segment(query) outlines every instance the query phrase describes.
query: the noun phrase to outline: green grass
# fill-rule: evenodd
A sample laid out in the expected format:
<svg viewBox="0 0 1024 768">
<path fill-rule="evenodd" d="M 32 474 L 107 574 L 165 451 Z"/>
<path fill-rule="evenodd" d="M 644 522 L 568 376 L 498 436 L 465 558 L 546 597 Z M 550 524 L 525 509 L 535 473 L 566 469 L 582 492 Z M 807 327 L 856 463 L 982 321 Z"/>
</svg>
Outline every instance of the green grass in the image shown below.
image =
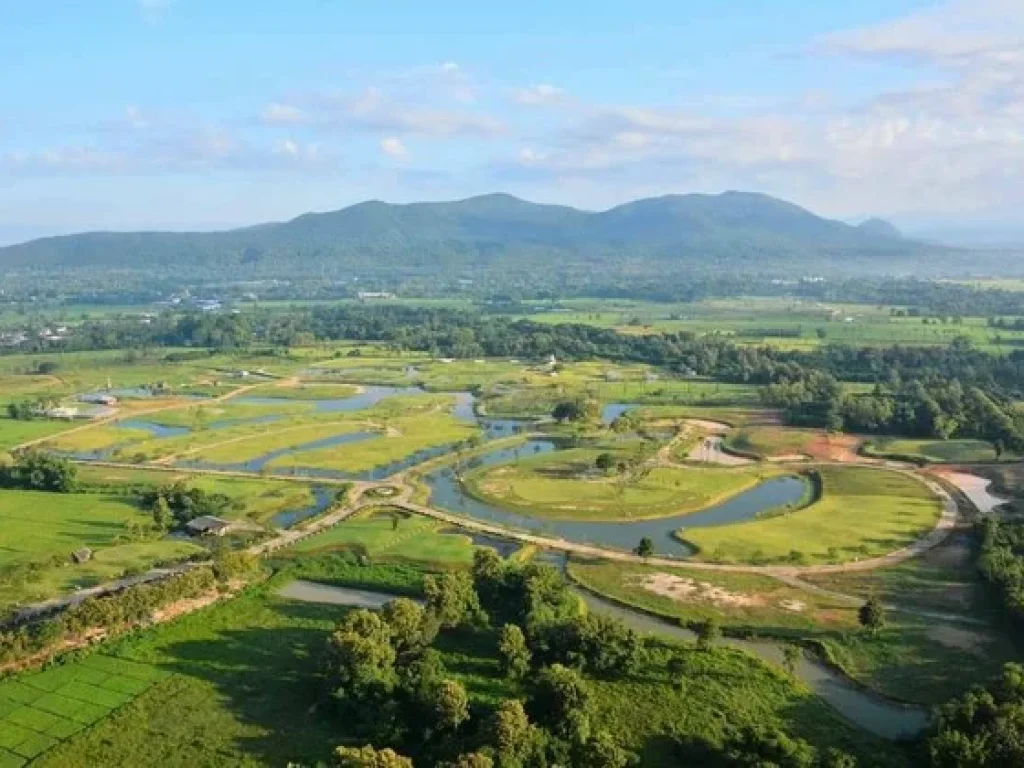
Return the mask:
<svg viewBox="0 0 1024 768">
<path fill-rule="evenodd" d="M 128 456 L 139 453 L 152 457 L 186 454 L 182 458 L 229 464 L 245 462 L 256 459 L 270 452 L 365 429 L 366 423 L 353 420 L 336 420 L 328 422 L 296 423 L 292 422 L 276 422 L 272 424 L 248 425 L 196 433 L 186 439 L 178 438 L 151 441 L 126 448 L 123 452 Z"/>
<path fill-rule="evenodd" d="M 26 442 L 44 438 L 72 428 L 74 424 L 64 421 L 39 420 L 25 421 L 0 418 L 0 451 L 8 450 Z"/>
<path fill-rule="evenodd" d="M 0 490 L 0 527 L 4 531 L 0 551 L 0 567 L 34 561 L 54 555 L 69 556 L 74 550 L 84 546 L 96 548 L 108 545 L 116 538 L 126 532 L 128 522 L 141 519 L 141 511 L 124 498 L 97 494 L 66 494 L 13 490 Z"/>
<path fill-rule="evenodd" d="M 190 473 L 186 470 L 171 472 L 131 468 L 80 465 L 79 478 L 83 483 L 94 486 L 132 486 L 142 488 L 153 488 L 180 481 L 191 487 L 198 487 L 210 493 L 223 494 L 233 501 L 232 506 L 225 510 L 224 517 L 231 519 L 246 519 L 261 523 L 281 511 L 310 507 L 317 501 L 309 484 L 253 477 L 249 478 L 224 477 Z"/>
<path fill-rule="evenodd" d="M 820 500 L 808 507 L 779 516 L 728 526 L 684 530 L 682 537 L 699 548 L 698 558 L 704 560 L 751 563 L 791 561 L 811 563 L 840 562 L 882 555 L 908 545 L 933 528 L 941 511 L 941 503 L 922 483 L 901 473 L 862 467 L 829 467 L 820 468 L 823 492 Z"/>
<path fill-rule="evenodd" d="M 572 579 L 590 590 L 651 613 L 680 620 L 692 626 L 709 619 L 715 619 L 723 626 L 736 630 L 792 636 L 856 627 L 856 611 L 846 603 L 789 586 L 774 578 L 755 574 L 727 573 L 629 564 L 573 558 L 567 568 Z"/>
<path fill-rule="evenodd" d="M 166 426 L 181 427 L 199 430 L 206 428 L 212 423 L 275 416 L 282 417 L 300 415 L 311 412 L 311 404 L 283 399 L 279 405 L 260 404 L 226 401 L 221 403 L 195 404 L 186 404 L 180 408 L 164 411 L 141 417 L 143 420 Z"/>
<path fill-rule="evenodd" d="M 193 555 L 206 551 L 201 547 L 188 541 L 174 540 L 133 542 L 106 546 L 95 551 L 91 560 L 81 564 L 63 563 L 59 565 L 47 565 L 33 570 L 30 576 L 16 578 L 9 576 L 0 581 L 0 612 L 13 606 L 40 601 L 119 578 L 127 572 L 140 572 L 160 564 L 184 560 Z"/>
<path fill-rule="evenodd" d="M 864 453 L 873 456 L 890 456 L 896 458 L 912 459 L 934 463 L 996 462 L 996 453 L 992 444 L 986 441 L 965 439 L 935 440 L 875 438 L 864 446 Z M 1004 460 L 1011 460 L 1018 457 L 1004 454 Z"/>
<path fill-rule="evenodd" d="M 287 387 L 270 385 L 256 389 L 250 394 L 255 397 L 271 398 L 286 400 L 316 400 L 343 399 L 351 397 L 358 393 L 358 389 L 352 385 L 339 383 L 335 384 L 323 383 L 303 383 L 295 387 Z"/>
<path fill-rule="evenodd" d="M 757 426 L 738 429 L 728 433 L 725 444 L 727 448 L 742 454 L 752 454 L 766 458 L 808 453 L 810 445 L 821 438 L 820 431 L 767 426 Z"/>
<path fill-rule="evenodd" d="M 107 718 L 58 745 L 36 762 L 39 767 L 82 768 L 103 765 L 278 765 L 326 761 L 332 748 L 350 736 L 322 700 L 316 680 L 320 655 L 326 636 L 345 609 L 294 602 L 272 596 L 287 579 L 282 577 L 242 597 L 121 642 L 113 654 L 172 674 Z M 679 687 L 666 673 L 669 648 L 655 642 L 649 658 L 636 673 L 623 681 L 592 681 L 598 727 L 609 728 L 643 756 L 643 765 L 657 768 L 677 765 L 664 734 L 670 730 L 714 740 L 722 736 L 727 718 L 708 713 L 728 713 L 729 723 L 780 725 L 796 735 L 827 745 L 841 746 L 870 762 L 900 765 L 900 755 L 893 747 L 855 730 L 819 700 L 778 672 L 741 653 L 725 649 L 683 651 Z M 500 676 L 493 654 L 493 638 L 459 632 L 443 635 L 438 644 L 447 672 L 465 684 L 474 703 L 491 703 L 497 698 L 522 694 Z"/>
<path fill-rule="evenodd" d="M 297 557 L 313 553 L 320 554 L 332 551 L 353 551 L 365 555 L 375 562 L 414 562 L 430 564 L 467 565 L 472 561 L 474 548 L 470 538 L 464 534 L 443 532 L 447 526 L 431 519 L 388 508 L 380 508 L 361 512 L 328 531 L 305 539 L 281 552 L 287 555 Z"/>
<path fill-rule="evenodd" d="M 287 455 L 274 460 L 268 466 L 273 469 L 296 467 L 339 470 L 353 472 L 365 471 L 401 460 L 420 451 L 461 442 L 480 433 L 474 425 L 445 413 L 427 413 L 419 415 L 387 419 L 384 423 L 387 431 L 371 439 L 350 444 Z"/>
<path fill-rule="evenodd" d="M 648 518 L 693 512 L 705 508 L 737 494 L 780 472 L 772 468 L 723 468 L 711 467 L 696 469 L 655 468 L 634 477 L 613 472 L 606 475 L 594 469 L 595 461 L 601 450 L 585 448 L 568 450 L 522 459 L 518 462 L 469 471 L 465 478 L 466 489 L 472 494 L 495 504 L 536 516 L 557 519 L 611 520 Z"/>
<path fill-rule="evenodd" d="M 146 440 L 150 435 L 149 431 L 138 429 L 132 429 L 111 425 L 100 425 L 54 438 L 45 444 L 46 448 L 58 451 L 71 452 L 88 452 L 104 450 L 118 445 L 137 442 Z"/>
</svg>

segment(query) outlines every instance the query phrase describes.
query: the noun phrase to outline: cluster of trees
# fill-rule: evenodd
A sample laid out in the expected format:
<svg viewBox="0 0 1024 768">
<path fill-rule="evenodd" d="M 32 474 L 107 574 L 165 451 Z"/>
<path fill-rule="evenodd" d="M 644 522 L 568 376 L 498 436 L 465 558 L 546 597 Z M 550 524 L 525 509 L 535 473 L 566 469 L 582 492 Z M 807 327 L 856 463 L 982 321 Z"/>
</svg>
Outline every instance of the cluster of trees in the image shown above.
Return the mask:
<svg viewBox="0 0 1024 768">
<path fill-rule="evenodd" d="M 146 489 L 141 492 L 140 504 L 151 512 L 154 522 L 160 529 L 167 530 L 181 526 L 198 517 L 205 516 L 218 516 L 242 503 L 238 500 L 234 500 L 224 494 L 208 492 L 199 487 L 190 487 L 182 480 L 152 489 Z"/>
<path fill-rule="evenodd" d="M 926 741 L 926 761 L 933 768 L 1001 768 L 1024 765 L 1024 668 L 1018 664 L 1007 664 L 1001 677 L 988 686 L 977 686 L 962 696 L 939 707 L 935 713 L 932 733 Z"/>
<path fill-rule="evenodd" d="M 981 552 L 978 563 L 981 576 L 995 589 L 1010 620 L 1018 627 L 1024 627 L 1024 523 L 1014 520 L 1003 520 L 990 516 L 979 523 L 981 543 Z"/>
<path fill-rule="evenodd" d="M 10 662 L 34 656 L 95 629 L 102 629 L 111 634 L 130 628 L 149 619 L 155 611 L 176 601 L 193 598 L 209 593 L 218 581 L 211 567 L 199 566 L 180 574 L 155 582 L 133 586 L 112 594 L 87 599 L 56 616 L 26 623 L 0 632 L 0 662 Z"/>
<path fill-rule="evenodd" d="M 43 416 L 46 411 L 57 406 L 59 402 L 56 398 L 43 397 L 30 400 L 13 401 L 7 404 L 6 409 L 8 417 L 13 420 L 20 420 L 25 421 L 34 420 Z"/>
<path fill-rule="evenodd" d="M 368 739 L 392 744 L 430 765 L 522 766 L 571 765 L 598 768 L 622 768 L 633 760 L 607 733 L 592 728 L 590 691 L 584 674 L 617 678 L 634 668 L 641 646 L 638 638 L 620 623 L 598 617 L 580 617 L 563 578 L 548 565 L 508 565 L 489 549 L 477 552 L 472 573 L 452 572 L 425 579 L 423 607 L 405 598 L 392 601 L 379 614 L 364 610 L 349 612 L 330 638 L 325 661 L 330 692 L 348 722 L 357 722 Z M 441 633 L 458 632 L 459 643 L 490 644 L 496 633 L 498 661 L 505 675 L 524 689 L 525 698 L 505 701 L 493 708 L 471 703 L 463 685 L 447 675 L 440 655 L 431 647 Z M 406 765 L 398 755 L 385 756 L 369 747 L 364 750 L 338 750 L 338 765 Z"/>
<path fill-rule="evenodd" d="M 783 409 L 787 423 L 874 434 L 895 434 L 934 439 L 973 438 L 991 441 L 1000 455 L 1005 450 L 1024 451 L 1024 415 L 1011 400 L 999 399 L 977 386 L 965 386 L 957 379 L 935 379 L 879 384 L 869 393 L 846 393 L 834 376 L 826 373 L 800 369 L 793 378 L 783 379 L 760 389 L 761 402 Z"/>
<path fill-rule="evenodd" d="M 342 747 L 335 752 L 335 765 L 351 768 L 409 768 L 414 764 L 448 768 L 537 768 L 560 765 L 582 768 L 625 768 L 638 760 L 595 722 L 593 679 L 630 679 L 648 653 L 645 643 L 620 621 L 590 614 L 580 615 L 577 599 L 562 576 L 550 566 L 506 562 L 489 549 L 476 552 L 471 574 L 456 572 L 426 578 L 423 607 L 408 599 L 395 600 L 378 613 L 362 610 L 348 613 L 329 639 L 325 668 L 329 692 L 347 725 L 357 724 L 364 739 L 392 748 Z M 854 764 L 849 756 L 834 750 L 822 752 L 775 729 L 743 729 L 730 734 L 723 745 L 677 740 L 681 763 L 728 766 L 773 765 L 796 768 L 848 768 Z M 522 696 L 491 703 L 471 701 L 463 685 L 447 673 L 435 645 L 496 652 L 499 670 Z M 699 647 L 710 648 L 717 627 L 707 628 Z M 682 667 L 680 656 L 673 656 L 668 665 Z"/>
<path fill-rule="evenodd" d="M 77 467 L 68 460 L 39 450 L 25 449 L 14 453 L 8 463 L 0 463 L 0 487 L 24 490 L 45 491 L 59 493 L 70 493 L 78 488 Z"/>
</svg>

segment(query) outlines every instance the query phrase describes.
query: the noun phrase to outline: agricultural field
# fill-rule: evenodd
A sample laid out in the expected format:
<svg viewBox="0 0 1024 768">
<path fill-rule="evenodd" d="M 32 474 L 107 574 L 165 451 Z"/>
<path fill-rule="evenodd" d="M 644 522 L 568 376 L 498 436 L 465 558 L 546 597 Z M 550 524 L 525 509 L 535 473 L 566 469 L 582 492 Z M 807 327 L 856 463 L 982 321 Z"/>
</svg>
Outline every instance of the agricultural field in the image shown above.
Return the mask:
<svg viewBox="0 0 1024 768">
<path fill-rule="evenodd" d="M 88 453 L 102 451 L 126 444 L 144 441 L 151 437 L 147 430 L 127 428 L 112 424 L 94 426 L 84 429 L 77 429 L 58 436 L 45 442 L 43 447 L 48 450 L 66 453 Z"/>
<path fill-rule="evenodd" d="M 863 451 L 865 455 L 917 461 L 925 463 L 960 463 L 993 462 L 998 459 L 994 446 L 987 441 L 964 439 L 938 440 L 923 439 L 874 438 L 864 444 Z M 1014 460 L 1020 457 L 1003 453 L 1003 460 Z"/>
<path fill-rule="evenodd" d="M 941 511 L 941 502 L 923 483 L 902 473 L 872 468 L 824 466 L 820 470 L 821 498 L 806 508 L 767 518 L 728 526 L 689 529 L 681 537 L 698 548 L 698 559 L 716 562 L 743 563 L 791 562 L 800 564 L 844 561 L 879 556 L 908 545 L 933 528 Z"/>
<path fill-rule="evenodd" d="M 567 300 L 530 316 L 533 321 L 556 324 L 574 323 L 614 329 L 627 333 L 690 332 L 697 334 L 726 336 L 740 343 L 765 344 L 790 349 L 806 349 L 830 343 L 846 343 L 866 346 L 913 345 L 925 346 L 944 345 L 959 337 L 968 337 L 979 347 L 995 351 L 1011 351 L 1024 342 L 1024 332 L 988 327 L 986 318 L 974 317 L 952 318 L 895 316 L 889 307 L 769 297 L 744 297 L 735 299 L 714 299 L 690 303 L 666 304 L 651 302 L 589 299 Z"/>
<path fill-rule="evenodd" d="M 127 533 L 129 524 L 143 519 L 139 509 L 124 497 L 89 493 L 59 494 L 33 491 L 11 490 L 0 490 L 0 525 L 3 531 L 3 546 L 0 550 L 0 567 L 15 565 L 47 559 L 55 555 L 67 557 L 75 550 L 82 547 L 98 548 L 109 545 Z"/>
<path fill-rule="evenodd" d="M 597 457 L 605 451 L 582 447 L 522 459 L 515 463 L 469 471 L 464 478 L 464 485 L 470 494 L 486 501 L 531 515 L 554 519 L 605 520 L 641 519 L 681 514 L 703 509 L 753 487 L 765 479 L 782 473 L 771 468 L 728 468 L 710 467 L 698 469 L 659 467 L 635 474 L 596 469 Z"/>
<path fill-rule="evenodd" d="M 21 675 L 17 679 L 0 682 L 0 767 L 15 768 L 24 765 L 108 716 L 168 677 L 168 673 L 152 665 L 138 663 L 99 654 L 94 654 L 82 660 L 34 674 Z"/>
</svg>

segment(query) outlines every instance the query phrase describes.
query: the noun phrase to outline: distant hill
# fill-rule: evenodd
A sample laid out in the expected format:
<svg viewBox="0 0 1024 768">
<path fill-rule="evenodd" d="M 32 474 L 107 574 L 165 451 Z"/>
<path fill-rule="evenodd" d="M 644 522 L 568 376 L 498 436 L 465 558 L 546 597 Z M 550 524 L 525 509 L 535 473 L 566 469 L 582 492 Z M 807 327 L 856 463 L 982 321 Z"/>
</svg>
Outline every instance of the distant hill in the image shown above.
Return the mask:
<svg viewBox="0 0 1024 768">
<path fill-rule="evenodd" d="M 903 238 L 902 232 L 891 223 L 878 217 L 874 217 L 867 220 L 858 225 L 859 230 L 879 236 L 893 238 Z"/>
<path fill-rule="evenodd" d="M 649 275 L 692 270 L 711 270 L 912 273 L 956 257 L 957 251 L 908 239 L 888 223 L 874 219 L 857 227 L 820 217 L 792 204 L 764 195 L 733 191 L 717 195 L 688 194 L 639 200 L 601 212 L 587 212 L 564 206 L 535 204 L 499 193 L 459 201 L 395 205 L 373 200 L 329 213 L 308 213 L 290 221 L 212 233 L 137 232 L 131 233 L 98 232 L 40 239 L 0 249 L 0 267 L 11 269 L 113 269 L 228 274 L 235 277 L 331 273 L 406 275 L 496 270 L 523 271 L 568 267 L 617 270 Z"/>
</svg>

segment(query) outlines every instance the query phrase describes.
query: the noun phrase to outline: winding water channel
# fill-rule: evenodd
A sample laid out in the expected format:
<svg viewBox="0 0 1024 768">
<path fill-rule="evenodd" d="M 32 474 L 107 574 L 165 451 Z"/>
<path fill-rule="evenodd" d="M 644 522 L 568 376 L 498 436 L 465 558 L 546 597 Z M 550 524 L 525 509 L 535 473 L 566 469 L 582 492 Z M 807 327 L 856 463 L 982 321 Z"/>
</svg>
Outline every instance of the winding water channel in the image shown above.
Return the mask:
<svg viewBox="0 0 1024 768">
<path fill-rule="evenodd" d="M 806 481 L 796 476 L 774 477 L 723 502 L 696 512 L 653 519 L 617 522 L 550 520 L 519 513 L 468 495 L 451 469 L 443 468 L 426 474 L 423 479 L 430 489 L 430 504 L 471 518 L 512 528 L 541 533 L 571 541 L 623 550 L 631 550 L 642 537 L 650 537 L 658 555 L 685 557 L 693 555 L 693 549 L 675 537 L 675 532 L 681 529 L 725 525 L 753 519 L 763 512 L 799 503 L 807 491 Z M 497 449 L 474 459 L 475 466 L 487 466 L 514 462 L 520 458 L 559 450 L 552 440 L 532 439 L 521 445 Z"/>
<path fill-rule="evenodd" d="M 892 703 L 860 688 L 842 675 L 804 654 L 793 672 L 805 685 L 847 719 L 864 729 L 885 738 L 896 739 L 913 737 L 927 725 L 927 715 L 923 710 Z M 287 584 L 278 594 L 283 597 L 301 601 L 355 607 L 378 608 L 401 595 L 328 585 L 299 580 Z M 658 635 L 692 643 L 697 637 L 690 631 L 635 610 L 624 607 L 585 591 L 575 590 L 591 611 L 619 619 L 641 634 Z M 729 638 L 721 642 L 726 645 L 750 653 L 775 666 L 782 666 L 783 650 L 778 644 L 765 640 L 745 640 Z"/>
</svg>

